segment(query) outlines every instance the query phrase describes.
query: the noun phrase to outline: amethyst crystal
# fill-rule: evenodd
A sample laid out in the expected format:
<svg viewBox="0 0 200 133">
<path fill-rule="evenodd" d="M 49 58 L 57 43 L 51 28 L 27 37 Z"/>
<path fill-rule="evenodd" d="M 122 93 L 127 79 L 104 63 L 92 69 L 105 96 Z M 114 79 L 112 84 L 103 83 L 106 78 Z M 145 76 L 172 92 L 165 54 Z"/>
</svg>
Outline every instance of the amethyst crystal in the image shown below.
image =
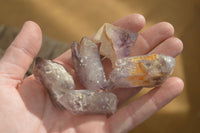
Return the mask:
<svg viewBox="0 0 200 133">
<path fill-rule="evenodd" d="M 93 39 L 95 43 L 100 43 L 100 54 L 105 56 L 111 60 L 113 67 L 116 60 L 119 59 L 129 56 L 131 46 L 133 46 L 135 42 L 138 35 L 138 33 L 135 33 L 131 31 L 115 26 L 108 23 L 105 23 L 99 30 L 96 34 Z"/>
<path fill-rule="evenodd" d="M 156 54 L 139 56 L 132 57 L 128 57 L 116 60 L 116 68 L 112 71 L 110 75 L 110 79 L 114 84 L 115 86 L 120 87 L 130 88 L 131 87 L 152 87 L 161 85 L 171 74 L 173 71 L 175 64 L 175 60 L 173 57 Z"/>
<path fill-rule="evenodd" d="M 49 94 L 50 98 L 55 106 L 59 108 L 63 109 L 63 107 L 58 101 L 58 99 L 64 95 L 68 90 L 72 90 L 75 88 L 74 81 L 72 77 L 61 64 L 55 62 L 50 60 L 43 59 L 39 57 L 37 57 L 34 64 L 33 69 L 34 76 L 43 84 Z"/>
<path fill-rule="evenodd" d="M 71 48 L 72 50 L 72 56 L 74 67 L 75 70 L 77 74 L 82 85 L 86 88 L 90 90 L 100 90 L 100 87 L 101 89 L 104 83 L 105 85 L 106 80 L 104 71 L 100 58 L 97 45 L 87 38 L 85 37 L 83 37 L 79 45 L 76 41 L 74 41 Z"/>
</svg>

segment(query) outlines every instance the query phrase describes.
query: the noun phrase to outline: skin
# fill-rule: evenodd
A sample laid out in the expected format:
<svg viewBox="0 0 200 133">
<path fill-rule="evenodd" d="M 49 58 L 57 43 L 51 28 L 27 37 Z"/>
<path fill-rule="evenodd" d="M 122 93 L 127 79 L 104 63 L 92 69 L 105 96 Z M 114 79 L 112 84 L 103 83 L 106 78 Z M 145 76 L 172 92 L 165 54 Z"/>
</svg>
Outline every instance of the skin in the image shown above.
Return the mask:
<svg viewBox="0 0 200 133">
<path fill-rule="evenodd" d="M 65 133 L 123 133 L 127 132 L 137 126 L 172 100 L 182 92 L 184 84 L 182 80 L 176 77 L 169 78 L 162 86 L 152 89 L 148 93 L 133 101 L 125 107 L 119 109 L 116 113 L 109 117 L 102 115 L 90 115 L 74 116 L 67 112 L 58 110 L 53 106 L 44 87 L 32 76 L 23 79 L 24 75 L 38 52 L 41 46 L 42 35 L 39 26 L 33 22 L 29 21 L 24 24 L 24 25 L 20 33 L 12 43 L 1 60 L 0 61 L 0 132 L 4 132 L 9 133 L 13 132 L 17 133 L 52 132 L 56 133 L 60 132 Z M 174 31 L 173 26 L 166 22 L 161 22 L 150 27 L 140 33 L 135 45 L 131 51 L 131 55 L 138 55 L 150 53 L 158 53 L 175 57 L 183 50 L 183 43 L 177 38 L 173 37 Z M 145 25 L 145 21 L 144 17 L 138 14 L 131 14 L 113 23 L 116 25 L 137 32 L 141 30 Z M 77 87 L 82 88 L 78 82 L 73 67 L 71 59 L 71 51 L 69 50 L 54 60 L 63 64 L 66 69 L 73 75 Z M 120 89 L 118 88 L 113 91 L 118 97 L 121 105 L 123 103 L 131 97 L 138 93 L 142 88 Z M 105 71 L 109 73 L 111 66 L 109 61 L 105 59 L 104 64 Z"/>
</svg>

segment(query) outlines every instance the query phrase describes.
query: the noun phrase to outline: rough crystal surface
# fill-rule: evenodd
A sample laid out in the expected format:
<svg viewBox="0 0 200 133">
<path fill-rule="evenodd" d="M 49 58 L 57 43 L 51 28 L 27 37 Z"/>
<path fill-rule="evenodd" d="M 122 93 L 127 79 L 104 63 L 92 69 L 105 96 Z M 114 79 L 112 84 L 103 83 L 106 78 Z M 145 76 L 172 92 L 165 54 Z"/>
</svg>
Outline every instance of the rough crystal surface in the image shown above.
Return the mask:
<svg viewBox="0 0 200 133">
<path fill-rule="evenodd" d="M 170 75 L 173 71 L 175 64 L 175 60 L 173 57 L 161 55 L 162 54 L 154 54 L 150 55 L 138 56 L 132 57 L 128 57 L 116 60 L 116 68 L 111 72 L 110 76 L 110 80 L 118 87 L 123 87 L 127 88 L 132 87 L 152 87 L 161 85 Z"/>
<path fill-rule="evenodd" d="M 97 45 L 90 40 L 86 37 L 83 37 L 79 45 L 75 40 L 72 45 L 72 57 L 75 70 L 77 74 L 82 85 L 86 88 L 90 90 L 100 90 L 100 87 L 101 89 L 104 83 L 105 85 L 106 80 L 104 71 L 100 58 Z"/>
<path fill-rule="evenodd" d="M 61 104 L 58 102 L 58 98 L 62 97 L 66 92 L 68 90 L 73 90 L 75 86 L 74 83 L 74 81 L 72 77 L 65 69 L 62 65 L 53 61 L 44 59 L 39 57 L 37 57 L 35 62 L 34 64 L 33 71 L 34 75 L 44 86 L 47 90 L 49 94 L 50 98 L 55 106 L 59 108 L 63 108 Z"/>
<path fill-rule="evenodd" d="M 111 114 L 115 112 L 117 108 L 117 98 L 113 93 L 105 92 L 99 93 L 95 91 L 87 90 L 69 90 L 64 96 L 59 99 L 60 103 L 69 111 L 75 114 Z"/>
<path fill-rule="evenodd" d="M 93 39 L 95 43 L 100 43 L 100 54 L 105 56 L 111 60 L 113 67 L 116 60 L 122 58 L 127 57 L 130 53 L 130 47 L 134 45 L 135 42 L 138 35 L 138 33 L 135 33 L 131 31 L 115 26 L 108 23 L 105 23 L 98 31 L 94 37 Z"/>
</svg>

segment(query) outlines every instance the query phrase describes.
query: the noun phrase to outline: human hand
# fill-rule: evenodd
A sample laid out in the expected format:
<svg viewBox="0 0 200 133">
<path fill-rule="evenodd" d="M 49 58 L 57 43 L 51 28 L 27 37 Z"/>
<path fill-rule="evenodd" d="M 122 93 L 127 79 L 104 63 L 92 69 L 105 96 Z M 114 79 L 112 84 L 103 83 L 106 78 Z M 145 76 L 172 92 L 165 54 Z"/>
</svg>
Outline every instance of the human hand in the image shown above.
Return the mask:
<svg viewBox="0 0 200 133">
<path fill-rule="evenodd" d="M 100 133 L 123 133 L 127 132 L 145 120 L 173 99 L 179 94 L 180 94 L 183 88 L 183 83 L 181 79 L 174 77 L 169 78 L 161 87 L 156 87 L 144 95 L 124 107 L 119 109 L 116 113 L 109 117 L 102 115 L 72 115 L 66 111 L 61 111 L 55 108 L 51 102 L 45 89 L 32 75 L 24 79 L 23 78 L 34 58 L 37 54 L 41 46 L 42 35 L 39 26 L 32 22 L 26 22 L 19 34 L 9 47 L 0 61 L 0 132 L 30 133 L 39 132 L 61 132 L 66 133 L 70 132 L 93 133 L 97 132 Z M 131 52 L 131 56 L 152 53 L 159 53 L 175 57 L 182 51 L 183 43 L 177 38 L 172 37 L 174 33 L 173 27 L 169 23 L 163 22 L 152 26 L 140 33 L 136 42 Z M 117 21 L 113 24 L 137 32 L 145 26 L 145 19 L 140 15 L 136 14 L 132 14 Z M 71 59 L 71 51 L 69 50 L 54 60 L 63 65 L 75 79 L 76 87 L 81 88 L 81 86 L 78 82 Z M 117 88 L 113 91 L 117 96 L 121 104 L 141 90 L 142 88 L 121 89 Z M 109 72 L 111 67 L 108 60 L 104 60 L 105 72 Z"/>
</svg>

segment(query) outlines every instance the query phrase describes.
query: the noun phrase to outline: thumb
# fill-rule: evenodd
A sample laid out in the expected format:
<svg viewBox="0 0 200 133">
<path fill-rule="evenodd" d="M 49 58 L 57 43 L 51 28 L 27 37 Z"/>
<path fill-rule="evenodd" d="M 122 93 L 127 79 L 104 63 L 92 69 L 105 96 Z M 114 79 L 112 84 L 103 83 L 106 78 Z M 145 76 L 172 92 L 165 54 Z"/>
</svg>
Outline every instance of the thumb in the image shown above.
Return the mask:
<svg viewBox="0 0 200 133">
<path fill-rule="evenodd" d="M 42 38 L 42 34 L 40 28 L 36 23 L 29 21 L 27 21 L 23 26 L 20 32 L 15 39 L 8 48 L 3 56 L 0 61 L 0 72 L 1 78 L 3 77 L 16 80 L 22 80 L 25 74 L 32 62 L 34 58 L 37 54 L 41 46 Z"/>
</svg>

